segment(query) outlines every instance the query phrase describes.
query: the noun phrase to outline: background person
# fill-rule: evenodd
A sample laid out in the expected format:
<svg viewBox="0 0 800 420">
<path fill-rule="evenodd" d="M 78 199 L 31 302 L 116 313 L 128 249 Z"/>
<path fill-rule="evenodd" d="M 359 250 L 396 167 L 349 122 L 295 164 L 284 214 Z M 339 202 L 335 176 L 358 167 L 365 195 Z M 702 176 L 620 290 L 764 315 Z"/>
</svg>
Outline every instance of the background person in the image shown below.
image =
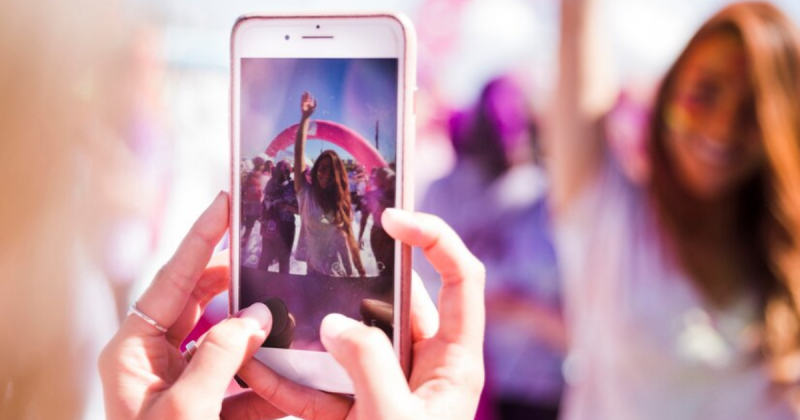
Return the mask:
<svg viewBox="0 0 800 420">
<path fill-rule="evenodd" d="M 394 171 L 386 167 L 381 168 L 375 168 L 370 180 L 370 188 L 361 199 L 362 208 L 358 242 L 363 245 L 363 237 L 369 217 L 372 216 L 372 223 L 369 236 L 370 246 L 375 258 L 378 269 L 378 275 L 394 275 L 394 240 L 386 233 L 381 224 L 381 218 L 383 213 L 387 208 L 394 207 L 396 194 L 396 179 Z"/>
<path fill-rule="evenodd" d="M 262 158 L 257 157 L 253 159 L 254 169 L 246 175 L 245 181 L 242 187 L 242 219 L 245 229 L 242 235 L 241 242 L 243 249 L 248 243 L 253 229 L 261 214 L 265 188 L 271 175 L 271 166 L 267 166 L 265 162 Z"/>
<path fill-rule="evenodd" d="M 796 101 L 800 86 L 800 40 L 795 26 L 771 3 L 746 2 L 725 7 L 702 26 L 664 78 L 658 92 L 648 132 L 649 178 L 641 184 L 627 179 L 603 141 L 601 120 L 615 97 L 604 68 L 610 57 L 598 47 L 596 1 L 566 0 L 562 4 L 560 75 L 547 133 L 558 256 L 562 264 L 570 353 L 565 368 L 570 385 L 565 401 L 564 419 L 663 419 L 686 418 L 723 419 L 794 419 L 778 378 L 794 380 L 792 365 L 781 364 L 785 355 L 796 354 L 798 341 L 797 304 L 800 222 L 800 110 Z"/>
<path fill-rule="evenodd" d="M 286 274 L 290 273 L 290 257 L 296 233 L 295 215 L 298 211 L 298 205 L 293 182 L 291 178 L 292 169 L 290 163 L 284 160 L 277 163 L 274 169 L 272 178 L 268 181 L 265 192 L 260 223 L 260 233 L 262 237 L 262 249 L 258 267 L 263 270 L 267 270 L 274 260 L 278 260 L 278 272 Z"/>
<path fill-rule="evenodd" d="M 541 154 L 537 154 L 538 137 L 528 96 L 519 81 L 509 75 L 491 80 L 483 89 L 476 103 L 452 116 L 450 122 L 451 139 L 458 159 L 452 173 L 432 184 L 421 204 L 421 210 L 436 214 L 452 225 L 470 249 L 487 266 L 487 323 L 485 347 L 487 383 L 478 419 L 529 420 L 557 419 L 564 381 L 561 372 L 566 343 L 560 303 L 560 288 L 556 257 L 550 235 L 550 221 L 546 203 L 547 179 Z M 415 258 L 415 267 L 424 279 L 436 273 L 423 258 Z M 431 284 L 429 290 L 435 295 L 436 285 Z"/>
</svg>

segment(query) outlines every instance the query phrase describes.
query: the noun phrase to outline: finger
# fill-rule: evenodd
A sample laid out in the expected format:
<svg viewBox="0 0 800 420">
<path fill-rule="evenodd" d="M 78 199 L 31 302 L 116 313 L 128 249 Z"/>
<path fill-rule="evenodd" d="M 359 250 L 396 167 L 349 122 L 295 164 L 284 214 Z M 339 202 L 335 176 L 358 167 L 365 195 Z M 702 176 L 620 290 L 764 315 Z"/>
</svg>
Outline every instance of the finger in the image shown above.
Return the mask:
<svg viewBox="0 0 800 420">
<path fill-rule="evenodd" d="M 439 328 L 439 315 L 437 310 L 426 290 L 422 281 L 416 272 L 412 272 L 411 305 L 411 314 L 412 342 L 416 342 L 433 337 L 437 332 Z"/>
<path fill-rule="evenodd" d="M 391 208 L 384 211 L 382 219 L 385 230 L 395 238 L 410 245 L 422 248 L 426 257 L 441 276 L 443 284 L 439 296 L 439 323 L 438 336 L 448 342 L 456 342 L 468 345 L 476 350 L 482 347 L 485 317 L 484 296 L 485 270 L 483 266 L 466 247 L 458 236 L 446 223 L 436 216 L 420 213 L 411 213 Z"/>
<path fill-rule="evenodd" d="M 223 402 L 220 418 L 228 420 L 236 419 L 237 420 L 266 420 L 282 418 L 286 417 L 286 414 L 252 391 L 247 391 L 226 398 Z"/>
<path fill-rule="evenodd" d="M 345 418 L 349 412 L 353 403 L 351 398 L 340 395 L 326 393 L 298 384 L 279 375 L 256 359 L 252 359 L 245 363 L 239 372 L 239 376 L 247 383 L 254 392 L 278 409 L 289 415 L 309 420 L 340 420 Z"/>
<path fill-rule="evenodd" d="M 221 401 L 232 378 L 246 360 L 250 359 L 265 339 L 272 325 L 272 317 L 266 306 L 261 303 L 256 303 L 237 314 L 235 318 L 230 318 L 216 325 L 208 332 L 181 376 L 171 390 L 188 401 L 212 398 L 217 398 Z"/>
<path fill-rule="evenodd" d="M 339 314 L 330 314 L 323 319 L 321 330 L 321 337 L 323 345 L 347 372 L 353 382 L 356 398 L 364 412 L 394 414 L 404 411 L 410 392 L 406 380 L 388 337 L 379 329 L 368 326 Z"/>
<path fill-rule="evenodd" d="M 164 327 L 169 328 L 173 326 L 184 309 L 204 269 L 208 263 L 215 247 L 228 228 L 229 198 L 227 193 L 221 192 L 194 224 L 179 246 L 175 254 L 159 271 L 150 286 L 136 304 L 138 308 Z M 122 327 L 134 328 L 137 333 L 145 335 L 159 335 L 158 330 L 134 317 L 128 317 Z"/>
<path fill-rule="evenodd" d="M 210 301 L 218 295 L 228 289 L 230 283 L 229 252 L 226 250 L 213 256 L 211 261 L 200 277 L 182 312 L 167 334 L 167 340 L 176 347 L 180 346 L 196 325 Z"/>
</svg>

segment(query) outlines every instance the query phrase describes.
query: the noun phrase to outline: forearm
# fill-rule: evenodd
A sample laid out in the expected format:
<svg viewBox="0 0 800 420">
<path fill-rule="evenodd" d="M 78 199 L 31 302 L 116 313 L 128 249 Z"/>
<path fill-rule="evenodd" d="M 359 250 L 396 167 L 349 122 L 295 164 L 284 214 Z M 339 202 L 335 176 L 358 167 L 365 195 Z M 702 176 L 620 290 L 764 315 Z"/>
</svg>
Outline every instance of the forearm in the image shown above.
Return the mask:
<svg viewBox="0 0 800 420">
<path fill-rule="evenodd" d="M 295 191 L 299 192 L 301 190 L 303 181 L 305 168 L 304 154 L 305 145 L 310 121 L 310 117 L 303 117 L 299 123 L 296 135 L 295 144 L 294 179 Z"/>
<path fill-rule="evenodd" d="M 616 97 L 617 90 L 613 82 L 614 78 L 611 71 L 612 56 L 605 47 L 599 28 L 598 15 L 600 2 L 593 0 L 562 0 L 562 6 L 559 54 L 559 69 L 556 90 L 544 127 L 545 141 L 550 157 L 549 163 L 552 176 L 551 201 L 557 211 L 569 202 L 586 181 L 595 173 L 603 159 L 605 146 L 602 139 L 602 119 L 611 107 Z"/>
</svg>

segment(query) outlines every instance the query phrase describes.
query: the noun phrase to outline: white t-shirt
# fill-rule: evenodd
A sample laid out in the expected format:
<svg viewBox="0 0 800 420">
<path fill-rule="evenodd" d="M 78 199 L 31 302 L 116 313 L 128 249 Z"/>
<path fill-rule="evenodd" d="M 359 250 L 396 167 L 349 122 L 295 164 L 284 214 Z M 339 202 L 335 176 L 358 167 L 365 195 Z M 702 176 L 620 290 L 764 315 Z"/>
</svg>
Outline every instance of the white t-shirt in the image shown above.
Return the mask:
<svg viewBox="0 0 800 420">
<path fill-rule="evenodd" d="M 354 275 L 353 261 L 343 228 L 336 226 L 332 220 L 332 215 L 326 213 L 319 205 L 313 195 L 311 187 L 307 182 L 302 182 L 303 187 L 297 196 L 301 223 L 296 260 L 306 261 L 309 271 L 315 271 L 324 275 L 340 277 L 350 277 Z"/>
<path fill-rule="evenodd" d="M 771 390 L 765 363 L 759 358 L 753 335 L 758 316 L 754 300 L 743 299 L 733 307 L 723 311 L 717 310 L 704 303 L 692 282 L 680 269 L 674 255 L 664 244 L 654 210 L 648 200 L 646 191 L 629 183 L 612 163 L 608 163 L 574 203 L 556 219 L 555 238 L 565 300 L 565 316 L 569 329 L 571 348 L 564 370 L 569 387 L 564 401 L 563 420 L 675 420 L 794 419 L 787 402 Z"/>
</svg>

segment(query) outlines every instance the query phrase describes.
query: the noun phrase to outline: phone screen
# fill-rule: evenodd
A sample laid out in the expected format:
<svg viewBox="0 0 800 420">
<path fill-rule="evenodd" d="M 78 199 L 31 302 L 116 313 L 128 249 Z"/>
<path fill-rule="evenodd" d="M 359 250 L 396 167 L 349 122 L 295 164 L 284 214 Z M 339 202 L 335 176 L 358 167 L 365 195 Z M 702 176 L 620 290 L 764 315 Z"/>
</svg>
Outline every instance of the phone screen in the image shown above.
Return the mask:
<svg viewBox="0 0 800 420">
<path fill-rule="evenodd" d="M 386 208 L 396 207 L 398 116 L 398 58 L 240 58 L 239 133 L 240 219 L 239 230 L 239 307 L 246 307 L 256 302 L 265 302 L 273 314 L 273 328 L 263 347 L 323 351 L 319 336 L 320 322 L 329 313 L 339 313 L 380 328 L 392 339 L 395 263 L 398 246 L 381 227 L 381 215 Z M 303 141 L 305 170 L 296 183 L 295 148 L 298 141 Z M 299 130 L 302 112 L 310 113 L 307 130 Z"/>
</svg>

